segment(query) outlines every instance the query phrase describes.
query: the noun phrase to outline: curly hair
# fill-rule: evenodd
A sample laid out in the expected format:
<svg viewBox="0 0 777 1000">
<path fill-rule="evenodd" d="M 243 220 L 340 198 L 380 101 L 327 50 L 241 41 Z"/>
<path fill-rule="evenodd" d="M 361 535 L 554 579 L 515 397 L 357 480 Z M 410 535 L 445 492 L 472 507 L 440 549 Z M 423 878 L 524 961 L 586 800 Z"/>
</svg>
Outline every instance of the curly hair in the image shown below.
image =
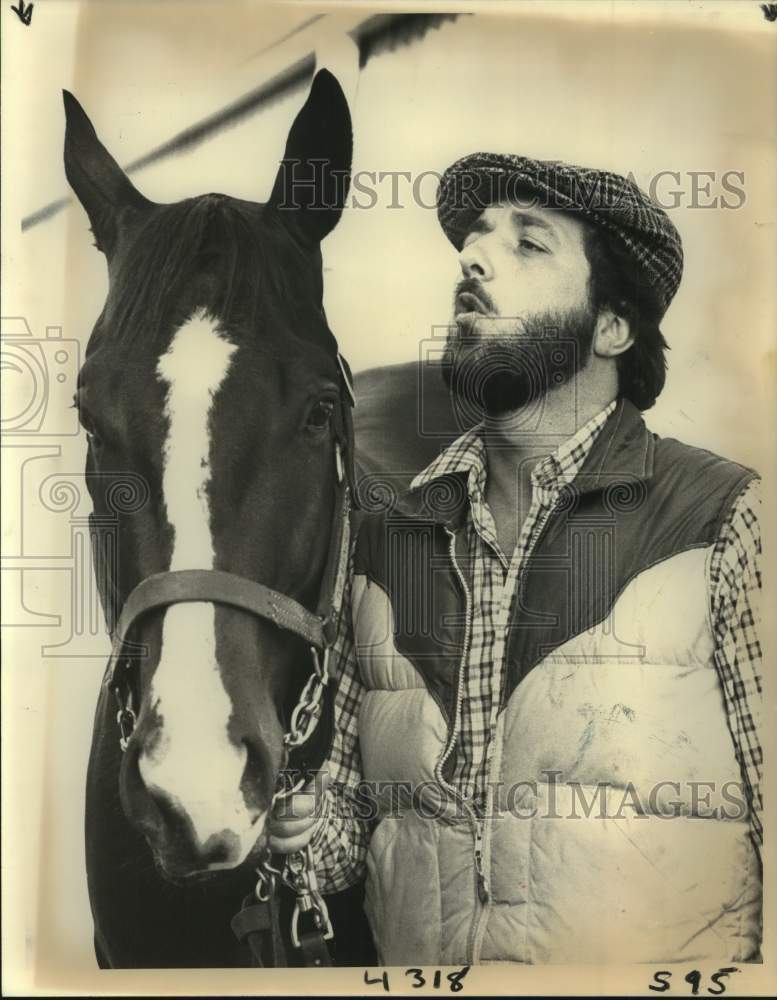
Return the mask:
<svg viewBox="0 0 777 1000">
<path fill-rule="evenodd" d="M 589 291 L 592 305 L 596 314 L 602 309 L 608 308 L 618 316 L 628 321 L 634 341 L 631 347 L 616 358 L 620 396 L 628 399 L 643 412 L 653 406 L 665 383 L 667 366 L 666 353 L 669 347 L 659 327 L 664 311 L 658 295 L 625 245 L 614 236 L 597 226 L 585 225 L 584 245 L 591 272 L 589 280 Z"/>
</svg>

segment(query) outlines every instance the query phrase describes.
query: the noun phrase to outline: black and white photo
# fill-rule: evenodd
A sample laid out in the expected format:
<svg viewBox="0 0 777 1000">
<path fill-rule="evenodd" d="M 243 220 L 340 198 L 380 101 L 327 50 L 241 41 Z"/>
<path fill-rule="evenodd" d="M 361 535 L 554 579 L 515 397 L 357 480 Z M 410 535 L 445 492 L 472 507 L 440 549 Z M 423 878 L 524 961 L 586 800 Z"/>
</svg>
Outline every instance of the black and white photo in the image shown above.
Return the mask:
<svg viewBox="0 0 777 1000">
<path fill-rule="evenodd" d="M 4 10 L 3 304 L 4 992 L 173 994 L 400 993 L 768 995 L 774 988 L 770 765 L 775 697 L 773 624 L 775 151 L 777 24 L 767 3 L 528 3 L 434 7 L 242 2 L 39 3 Z"/>
</svg>

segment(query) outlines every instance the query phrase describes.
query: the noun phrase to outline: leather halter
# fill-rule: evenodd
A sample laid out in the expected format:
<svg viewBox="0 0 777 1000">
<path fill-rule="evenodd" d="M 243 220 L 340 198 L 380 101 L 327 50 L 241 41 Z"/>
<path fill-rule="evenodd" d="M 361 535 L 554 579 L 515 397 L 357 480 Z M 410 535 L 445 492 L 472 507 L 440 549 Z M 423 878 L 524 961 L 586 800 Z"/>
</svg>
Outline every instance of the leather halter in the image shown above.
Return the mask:
<svg viewBox="0 0 777 1000">
<path fill-rule="evenodd" d="M 145 578 L 128 594 L 112 637 L 112 647 L 104 682 L 115 694 L 119 705 L 118 720 L 121 749 L 125 751 L 137 718 L 130 699 L 122 690 L 121 678 L 135 658 L 124 653 L 131 629 L 140 618 L 149 611 L 185 602 L 212 602 L 239 608 L 295 634 L 305 641 L 311 650 L 315 675 L 323 687 L 327 685 L 326 657 L 336 637 L 350 550 L 350 521 L 354 494 L 353 469 L 353 428 L 351 410 L 354 403 L 353 391 L 347 367 L 338 352 L 337 358 L 341 384 L 340 408 L 333 423 L 335 436 L 336 492 L 327 562 L 324 570 L 316 612 L 311 612 L 294 599 L 265 585 L 233 573 L 210 569 L 197 569 L 161 572 Z M 309 738 L 319 721 L 321 707 L 319 703 L 314 709 L 317 713 L 302 740 L 290 740 L 287 732 L 284 744 L 294 749 Z M 310 761 L 305 761 L 304 771 L 311 771 Z"/>
</svg>

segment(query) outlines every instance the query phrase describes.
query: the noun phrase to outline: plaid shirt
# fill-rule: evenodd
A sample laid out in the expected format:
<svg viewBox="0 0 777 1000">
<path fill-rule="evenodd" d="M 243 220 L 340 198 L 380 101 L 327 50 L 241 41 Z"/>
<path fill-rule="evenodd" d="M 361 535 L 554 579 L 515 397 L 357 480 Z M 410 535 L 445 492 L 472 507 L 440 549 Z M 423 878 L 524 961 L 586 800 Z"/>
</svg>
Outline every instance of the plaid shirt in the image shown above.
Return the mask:
<svg viewBox="0 0 777 1000">
<path fill-rule="evenodd" d="M 411 489 L 453 472 L 467 473 L 469 504 L 465 528 L 468 550 L 472 565 L 472 605 L 475 610 L 470 652 L 465 668 L 460 730 L 452 782 L 479 812 L 485 804 L 485 790 L 505 660 L 505 627 L 517 581 L 536 541 L 542 520 L 554 506 L 561 488 L 575 478 L 605 422 L 616 406 L 614 401 L 550 454 L 538 462 L 532 472 L 532 500 L 511 559 L 499 547 L 494 520 L 485 499 L 487 469 L 485 444 L 478 426 L 460 437 L 412 482 Z M 762 842 L 761 747 L 759 736 L 761 681 L 761 650 L 757 635 L 757 598 L 761 583 L 758 561 L 761 549 L 757 515 L 760 502 L 757 480 L 745 487 L 732 508 L 713 549 L 709 570 L 710 605 L 715 637 L 714 661 L 720 678 L 729 726 L 749 801 L 752 837 L 759 851 Z M 362 778 L 357 725 L 359 708 L 364 693 L 353 644 L 352 625 L 346 614 L 338 641 L 339 658 L 335 740 L 328 764 L 330 779 L 325 818 L 312 841 L 317 870 L 324 892 L 336 892 L 363 876 L 371 826 L 350 814 L 343 790 L 356 787 Z"/>
</svg>

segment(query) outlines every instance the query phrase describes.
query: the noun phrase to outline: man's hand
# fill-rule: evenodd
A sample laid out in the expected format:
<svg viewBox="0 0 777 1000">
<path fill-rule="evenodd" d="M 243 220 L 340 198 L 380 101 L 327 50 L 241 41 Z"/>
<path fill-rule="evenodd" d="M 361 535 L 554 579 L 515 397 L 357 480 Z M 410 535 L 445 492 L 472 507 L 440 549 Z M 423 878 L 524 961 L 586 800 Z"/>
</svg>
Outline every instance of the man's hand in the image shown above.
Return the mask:
<svg viewBox="0 0 777 1000">
<path fill-rule="evenodd" d="M 323 798 L 328 784 L 328 772 L 321 772 L 317 789 L 315 776 L 300 791 L 276 802 L 268 823 L 269 845 L 271 851 L 286 855 L 303 850 L 311 840 L 322 817 Z"/>
</svg>

